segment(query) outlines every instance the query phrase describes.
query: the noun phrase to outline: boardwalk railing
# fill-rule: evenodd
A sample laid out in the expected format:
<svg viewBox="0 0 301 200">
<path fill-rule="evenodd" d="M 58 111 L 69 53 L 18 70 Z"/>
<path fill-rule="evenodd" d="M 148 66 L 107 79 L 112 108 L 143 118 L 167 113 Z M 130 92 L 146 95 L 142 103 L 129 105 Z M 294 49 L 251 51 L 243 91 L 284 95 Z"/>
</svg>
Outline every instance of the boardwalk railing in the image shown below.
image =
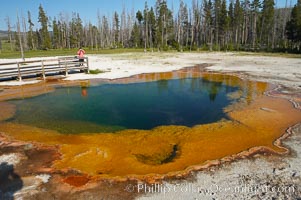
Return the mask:
<svg viewBox="0 0 301 200">
<path fill-rule="evenodd" d="M 79 62 L 79 59 L 76 57 L 61 57 L 57 59 L 34 60 L 30 61 L 16 62 L 4 63 L 0 63 L 0 80 L 13 79 L 17 79 L 21 81 L 24 78 L 39 76 L 46 80 L 46 75 L 63 74 L 66 76 L 70 73 L 75 72 L 89 72 L 89 66 L 88 57 L 85 57 L 83 62 Z"/>
</svg>

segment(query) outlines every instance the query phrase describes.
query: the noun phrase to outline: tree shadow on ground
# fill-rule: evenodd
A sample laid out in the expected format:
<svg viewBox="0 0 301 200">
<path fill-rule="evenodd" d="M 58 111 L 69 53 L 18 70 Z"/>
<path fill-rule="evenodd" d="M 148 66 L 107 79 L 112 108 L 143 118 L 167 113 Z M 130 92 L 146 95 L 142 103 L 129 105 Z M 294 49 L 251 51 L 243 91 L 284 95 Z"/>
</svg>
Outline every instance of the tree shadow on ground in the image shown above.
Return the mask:
<svg viewBox="0 0 301 200">
<path fill-rule="evenodd" d="M 12 200 L 14 199 L 14 195 L 17 191 L 21 190 L 23 186 L 23 182 L 19 175 L 14 172 L 14 166 L 7 163 L 8 162 L 4 162 L 0 164 L 0 199 L 7 200 Z"/>
</svg>

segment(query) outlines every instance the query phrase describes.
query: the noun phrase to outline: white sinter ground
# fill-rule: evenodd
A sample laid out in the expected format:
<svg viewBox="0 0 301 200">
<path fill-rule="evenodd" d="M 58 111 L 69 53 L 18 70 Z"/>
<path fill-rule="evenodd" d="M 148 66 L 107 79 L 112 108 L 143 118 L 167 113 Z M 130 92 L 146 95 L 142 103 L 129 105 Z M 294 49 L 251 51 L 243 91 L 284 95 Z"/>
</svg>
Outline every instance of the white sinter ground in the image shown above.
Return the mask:
<svg viewBox="0 0 301 200">
<path fill-rule="evenodd" d="M 192 181 L 185 180 L 170 182 L 163 182 L 162 185 L 154 186 L 153 191 L 148 192 L 150 188 L 146 188 L 146 195 L 142 184 L 139 199 L 144 200 L 149 199 L 153 200 L 162 199 L 187 199 L 187 200 L 208 199 L 297 199 L 301 197 L 301 132 L 301 125 L 290 138 L 284 143 L 292 149 L 292 153 L 286 156 L 261 156 L 251 159 L 245 159 L 241 160 L 205 171 L 197 172 Z M 95 75 L 85 74 L 76 74 L 70 75 L 65 79 L 72 80 L 102 78 L 111 79 L 120 78 L 143 73 L 170 71 L 205 63 L 212 64 L 206 69 L 211 71 L 228 72 L 242 72 L 252 79 L 257 80 L 266 81 L 271 83 L 282 84 L 296 89 L 301 91 L 301 59 L 293 58 L 263 56 L 259 56 L 255 54 L 241 55 L 238 53 L 126 53 L 128 54 L 96 55 L 86 55 L 89 57 L 90 69 L 99 69 L 107 72 Z M 32 83 L 36 81 L 26 80 L 21 82 L 17 81 L 4 82 L 0 82 L 0 85 L 15 85 Z M 0 59 L 0 63 L 15 61 L 11 59 Z M 22 196 L 22 190 L 14 195 L 17 196 Z M 49 58 L 33 58 L 27 60 L 38 59 L 51 59 Z M 0 157 L 0 162 L 8 158 Z M 162 190 L 167 192 L 158 192 L 158 188 Z"/>
<path fill-rule="evenodd" d="M 166 72 L 205 63 L 212 64 L 207 70 L 225 72 L 241 72 L 248 73 L 253 78 L 274 83 L 278 83 L 293 87 L 300 86 L 301 84 L 301 59 L 295 58 L 276 57 L 266 56 L 259 56 L 255 54 L 241 55 L 237 53 L 161 53 L 155 52 L 157 53 L 134 53 L 114 54 L 92 55 L 86 54 L 89 58 L 89 63 L 90 69 L 98 69 L 106 72 L 97 75 L 87 74 L 74 74 L 70 75 L 65 79 L 70 80 L 76 80 L 100 78 L 110 79 L 121 78 L 143 73 L 160 72 Z M 0 85 L 7 85 L 32 83 L 32 81 L 24 80 L 24 82 L 14 81 L 4 82 L 0 82 Z M 21 59 L 0 59 L 0 63 L 17 61 L 21 61 Z M 58 57 L 49 57 L 45 58 L 31 58 L 25 60 L 46 59 L 44 60 L 51 59 Z"/>
</svg>

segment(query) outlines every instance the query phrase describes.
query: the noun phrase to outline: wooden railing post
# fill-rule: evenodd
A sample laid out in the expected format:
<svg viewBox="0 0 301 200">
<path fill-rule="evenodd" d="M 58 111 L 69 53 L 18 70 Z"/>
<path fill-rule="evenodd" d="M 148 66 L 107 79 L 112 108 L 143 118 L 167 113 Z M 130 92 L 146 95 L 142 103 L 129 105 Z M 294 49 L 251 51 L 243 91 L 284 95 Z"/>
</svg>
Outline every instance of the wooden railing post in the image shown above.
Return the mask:
<svg viewBox="0 0 301 200">
<path fill-rule="evenodd" d="M 44 65 L 44 61 L 42 59 L 41 63 L 42 61 L 42 74 L 44 81 L 46 77 L 45 76 L 45 70 Z"/>
<path fill-rule="evenodd" d="M 87 69 L 87 73 L 89 73 L 89 62 L 88 57 L 86 57 Z"/>
<path fill-rule="evenodd" d="M 18 61 L 17 63 L 18 73 L 18 77 L 19 81 L 22 81 L 21 71 L 20 67 L 20 63 Z"/>
<path fill-rule="evenodd" d="M 60 69 L 61 67 L 61 65 L 59 57 L 58 59 L 58 65 Z"/>
<path fill-rule="evenodd" d="M 68 76 L 68 71 L 67 62 L 67 58 L 65 58 L 65 76 Z"/>
<path fill-rule="evenodd" d="M 82 71 L 89 73 L 90 72 L 89 59 L 88 57 L 84 57 L 83 65 L 78 66 L 77 61 L 72 57 L 63 57 L 63 58 L 44 60 L 44 59 L 25 61 L 27 62 L 17 61 L 9 63 L 0 63 L 0 66 L 9 65 L 12 67 L 5 67 L 4 69 L 0 69 L 0 80 L 2 80 L 2 76 L 4 78 L 13 78 L 17 79 L 21 81 L 25 78 L 29 78 L 33 76 L 37 76 L 46 80 L 46 76 L 50 73 L 59 73 L 68 76 L 70 71 L 71 73 L 79 69 L 81 73 Z"/>
</svg>

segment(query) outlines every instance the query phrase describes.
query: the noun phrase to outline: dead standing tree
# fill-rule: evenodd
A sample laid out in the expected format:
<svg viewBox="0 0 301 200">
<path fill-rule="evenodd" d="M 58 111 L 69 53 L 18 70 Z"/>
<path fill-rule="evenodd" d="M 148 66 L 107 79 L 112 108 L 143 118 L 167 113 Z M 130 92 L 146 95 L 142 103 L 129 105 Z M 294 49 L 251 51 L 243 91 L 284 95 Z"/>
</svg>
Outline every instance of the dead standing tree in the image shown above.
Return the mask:
<svg viewBox="0 0 301 200">
<path fill-rule="evenodd" d="M 7 24 L 8 31 L 8 35 L 10 46 L 11 51 L 13 51 L 12 36 L 12 31 L 11 33 L 12 29 L 11 24 L 9 16 L 8 15 L 5 19 L 5 20 Z"/>
<path fill-rule="evenodd" d="M 20 47 L 21 55 L 22 60 L 25 61 L 24 52 L 22 38 L 21 34 L 21 30 L 19 17 L 18 10 L 17 13 L 17 28 L 19 43 Z"/>
</svg>

